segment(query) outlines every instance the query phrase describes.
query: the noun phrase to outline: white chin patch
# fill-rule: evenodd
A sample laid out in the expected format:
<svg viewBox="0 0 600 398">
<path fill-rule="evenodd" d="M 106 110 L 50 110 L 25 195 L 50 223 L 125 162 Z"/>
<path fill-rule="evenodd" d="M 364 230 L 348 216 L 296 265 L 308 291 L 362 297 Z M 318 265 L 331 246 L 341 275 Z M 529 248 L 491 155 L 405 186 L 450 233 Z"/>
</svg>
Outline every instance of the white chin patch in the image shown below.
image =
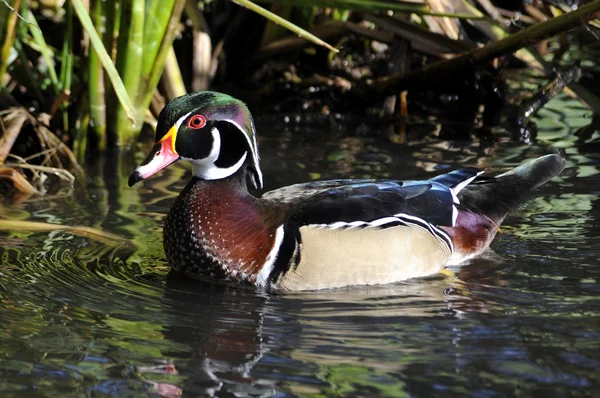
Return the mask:
<svg viewBox="0 0 600 398">
<path fill-rule="evenodd" d="M 244 152 L 243 156 L 232 166 L 225 168 L 218 167 L 215 163 L 220 154 L 221 144 L 221 139 L 220 134 L 217 128 L 213 128 L 211 131 L 213 138 L 213 143 L 211 151 L 207 157 L 203 159 L 188 159 L 192 164 L 193 175 L 201 179 L 210 180 L 222 179 L 231 176 L 240 169 L 247 157 L 247 152 Z"/>
</svg>

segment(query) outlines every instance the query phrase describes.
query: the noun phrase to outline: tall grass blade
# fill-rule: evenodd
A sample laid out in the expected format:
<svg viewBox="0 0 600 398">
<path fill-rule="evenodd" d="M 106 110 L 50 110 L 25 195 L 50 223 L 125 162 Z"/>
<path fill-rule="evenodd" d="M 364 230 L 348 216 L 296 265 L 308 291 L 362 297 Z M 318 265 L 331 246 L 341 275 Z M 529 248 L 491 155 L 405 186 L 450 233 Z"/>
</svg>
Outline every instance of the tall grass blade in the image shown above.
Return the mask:
<svg viewBox="0 0 600 398">
<path fill-rule="evenodd" d="M 233 0 L 234 2 L 255 12 L 273 22 L 312 42 L 317 45 L 325 47 L 331 51 L 338 52 L 338 50 L 309 32 L 273 13 L 248 0 Z M 306 3 L 305 5 L 310 5 Z"/>
<path fill-rule="evenodd" d="M 470 14 L 437 12 L 433 11 L 425 5 L 405 2 L 378 0 L 285 0 L 261 0 L 265 3 L 273 3 L 290 4 L 300 6 L 313 6 L 325 8 L 346 9 L 356 11 L 385 12 L 391 11 L 395 12 L 412 13 L 419 15 L 426 15 L 464 19 L 487 19 L 487 17 L 476 16 Z"/>
<path fill-rule="evenodd" d="M 268 21 L 264 29 L 261 41 L 261 47 L 284 37 L 287 32 L 285 28 L 276 23 L 272 21 Z M 289 5 L 273 4 L 271 8 L 271 12 L 289 21 L 293 10 L 295 6 Z"/>
</svg>

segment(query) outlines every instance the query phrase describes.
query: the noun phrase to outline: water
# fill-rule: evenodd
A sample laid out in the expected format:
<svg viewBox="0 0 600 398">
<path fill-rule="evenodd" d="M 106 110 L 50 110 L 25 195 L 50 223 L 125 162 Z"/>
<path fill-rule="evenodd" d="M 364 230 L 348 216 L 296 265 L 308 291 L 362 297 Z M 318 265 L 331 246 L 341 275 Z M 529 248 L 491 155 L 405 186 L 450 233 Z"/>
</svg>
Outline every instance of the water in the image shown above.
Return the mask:
<svg viewBox="0 0 600 398">
<path fill-rule="evenodd" d="M 135 189 L 126 188 L 126 179 L 136 161 L 97 159 L 88 168 L 90 179 L 74 189 L 72 194 L 0 207 L 1 218 L 92 227 L 115 235 L 91 237 L 62 231 L 44 232 L 1 232 L 0 304 L 0 395 L 4 397 L 50 396 L 54 397 L 241 396 L 488 396 L 598 396 L 600 379 L 600 227 L 598 130 L 586 140 L 578 140 L 575 131 L 590 123 L 590 112 L 560 95 L 541 112 L 539 142 L 529 147 L 503 138 L 495 143 L 441 141 L 410 136 L 410 145 L 389 145 L 385 139 L 339 138 L 317 132 L 289 130 L 282 137 L 269 126 L 259 126 L 260 147 L 267 188 L 318 178 L 346 176 L 425 178 L 462 165 L 484 167 L 497 172 L 558 148 L 568 156 L 568 170 L 538 191 L 539 196 L 506 222 L 492 246 L 495 253 L 437 275 L 384 286 L 347 288 L 333 291 L 268 295 L 247 289 L 185 280 L 169 275 L 162 249 L 162 219 L 189 175 L 185 168 L 173 167 Z"/>
</svg>

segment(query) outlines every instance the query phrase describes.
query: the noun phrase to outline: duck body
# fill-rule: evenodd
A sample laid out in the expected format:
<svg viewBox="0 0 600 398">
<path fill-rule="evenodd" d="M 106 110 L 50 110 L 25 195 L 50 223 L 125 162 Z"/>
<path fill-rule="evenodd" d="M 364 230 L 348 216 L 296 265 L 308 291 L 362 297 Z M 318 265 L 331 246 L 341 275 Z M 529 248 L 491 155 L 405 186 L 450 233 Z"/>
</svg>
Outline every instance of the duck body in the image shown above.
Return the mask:
<svg viewBox="0 0 600 398">
<path fill-rule="evenodd" d="M 245 104 L 223 94 L 204 92 L 181 97 L 167 106 L 159 118 L 157 141 L 153 154 L 131 175 L 130 186 L 180 158 L 192 161 L 194 176 L 176 200 L 166 218 L 163 239 L 167 260 L 174 270 L 190 276 L 234 281 L 269 289 L 297 291 L 336 288 L 353 285 L 384 284 L 436 273 L 448 265 L 459 264 L 481 253 L 489 246 L 508 211 L 523 202 L 527 193 L 563 170 L 566 161 L 557 155 L 549 155 L 536 159 L 497 177 L 483 177 L 481 170 L 470 168 L 461 169 L 423 181 L 375 180 L 336 180 L 312 182 L 285 187 L 254 197 L 248 191 L 247 180 L 259 188 L 262 184 L 253 122 Z M 177 100 L 188 107 L 177 111 Z M 194 142 L 203 144 L 208 148 L 194 148 Z"/>
<path fill-rule="evenodd" d="M 361 284 L 385 283 L 439 272 L 454 249 L 449 235 L 439 228 L 413 215 L 427 212 L 427 200 L 434 202 L 428 206 L 434 211 L 435 204 L 452 199 L 451 191 L 431 190 L 431 182 L 414 182 L 358 180 L 340 180 L 296 185 L 265 193 L 261 198 L 252 197 L 243 187 L 240 175 L 225 180 L 209 181 L 194 178 L 176 200 L 166 219 L 164 233 L 165 251 L 169 262 L 177 271 L 194 276 L 202 275 L 214 278 L 240 280 L 266 287 L 296 290 L 330 288 Z M 451 224 L 452 212 L 431 217 L 440 223 Z"/>
</svg>

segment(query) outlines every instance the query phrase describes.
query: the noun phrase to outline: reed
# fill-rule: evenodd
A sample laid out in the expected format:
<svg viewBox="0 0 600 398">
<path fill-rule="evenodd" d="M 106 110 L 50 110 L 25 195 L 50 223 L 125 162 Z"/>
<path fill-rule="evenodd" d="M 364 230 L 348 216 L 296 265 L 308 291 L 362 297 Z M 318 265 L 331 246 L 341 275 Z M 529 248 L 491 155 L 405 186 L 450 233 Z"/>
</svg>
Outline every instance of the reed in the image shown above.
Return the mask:
<svg viewBox="0 0 600 398">
<path fill-rule="evenodd" d="M 6 7 L 0 7 L 0 43 L 2 43 L 0 50 L 0 77 L 5 76 L 10 61 L 11 55 L 12 54 L 17 52 L 13 49 L 13 45 L 17 31 L 17 27 L 18 15 L 13 11 L 15 7 L 20 10 L 21 0 L 14 0 L 9 2 Z"/>
</svg>

